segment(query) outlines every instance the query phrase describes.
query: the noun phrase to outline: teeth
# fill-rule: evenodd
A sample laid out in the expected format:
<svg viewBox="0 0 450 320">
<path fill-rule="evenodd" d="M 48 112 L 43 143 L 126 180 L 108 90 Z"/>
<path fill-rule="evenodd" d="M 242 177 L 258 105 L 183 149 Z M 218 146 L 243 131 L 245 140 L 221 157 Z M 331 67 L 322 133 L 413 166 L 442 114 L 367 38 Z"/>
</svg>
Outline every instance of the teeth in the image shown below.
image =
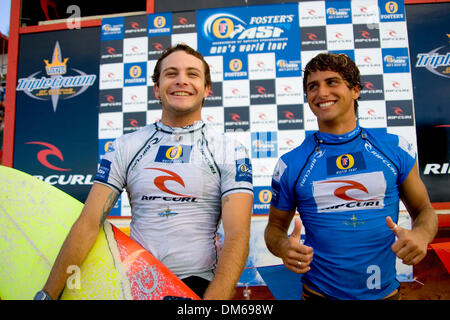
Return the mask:
<svg viewBox="0 0 450 320">
<path fill-rule="evenodd" d="M 174 92 L 173 95 L 180 96 L 187 96 L 190 94 L 186 92 Z"/>
<path fill-rule="evenodd" d="M 325 108 L 330 106 L 334 104 L 334 102 L 332 101 L 329 102 L 321 103 L 318 104 L 320 108 Z"/>
</svg>

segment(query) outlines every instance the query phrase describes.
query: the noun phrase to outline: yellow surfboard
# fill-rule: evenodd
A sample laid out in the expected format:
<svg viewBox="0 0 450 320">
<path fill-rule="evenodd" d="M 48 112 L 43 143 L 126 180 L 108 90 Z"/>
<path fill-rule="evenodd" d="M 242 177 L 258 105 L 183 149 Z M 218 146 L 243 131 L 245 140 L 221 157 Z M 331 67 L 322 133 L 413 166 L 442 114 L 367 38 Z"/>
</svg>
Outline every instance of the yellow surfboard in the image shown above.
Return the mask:
<svg viewBox="0 0 450 320">
<path fill-rule="evenodd" d="M 0 298 L 21 300 L 33 298 L 36 292 L 43 288 L 58 253 L 71 227 L 81 213 L 83 204 L 60 190 L 27 174 L 11 168 L 0 166 Z M 130 299 L 140 300 L 182 298 L 199 299 L 199 297 L 159 261 L 141 246 L 108 222 L 106 221 L 100 232 L 95 244 L 81 266 L 70 266 L 67 271 L 69 278 L 60 299 Z"/>
</svg>

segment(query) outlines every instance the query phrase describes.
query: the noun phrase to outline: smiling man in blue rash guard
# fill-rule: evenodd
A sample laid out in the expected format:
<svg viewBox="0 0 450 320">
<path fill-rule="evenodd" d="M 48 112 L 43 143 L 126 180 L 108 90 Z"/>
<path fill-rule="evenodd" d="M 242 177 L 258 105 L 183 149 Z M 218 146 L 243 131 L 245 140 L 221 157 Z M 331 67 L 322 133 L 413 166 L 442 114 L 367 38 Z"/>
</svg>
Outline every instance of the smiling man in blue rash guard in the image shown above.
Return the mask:
<svg viewBox="0 0 450 320">
<path fill-rule="evenodd" d="M 357 102 L 361 89 L 359 70 L 353 61 L 343 54 L 324 54 L 317 55 L 308 63 L 304 72 L 304 88 L 310 108 L 317 118 L 319 131 L 308 136 L 301 145 L 280 158 L 275 168 L 272 180 L 273 195 L 265 238 L 268 249 L 275 255 L 281 258 L 286 267 L 294 272 L 303 274 L 303 299 L 399 299 L 399 283 L 396 279 L 395 261 L 397 256 L 407 265 L 416 264 L 425 257 L 428 243 L 432 241 L 437 231 L 437 217 L 431 206 L 426 189 L 418 174 L 416 155 L 407 141 L 401 137 L 378 130 L 361 128 L 356 119 Z M 413 220 L 412 230 L 408 230 L 397 226 L 401 198 Z M 286 233 L 297 210 L 301 219 L 296 218 L 291 236 Z M 300 243 L 300 232 L 303 223 L 306 237 L 304 243 Z"/>
</svg>

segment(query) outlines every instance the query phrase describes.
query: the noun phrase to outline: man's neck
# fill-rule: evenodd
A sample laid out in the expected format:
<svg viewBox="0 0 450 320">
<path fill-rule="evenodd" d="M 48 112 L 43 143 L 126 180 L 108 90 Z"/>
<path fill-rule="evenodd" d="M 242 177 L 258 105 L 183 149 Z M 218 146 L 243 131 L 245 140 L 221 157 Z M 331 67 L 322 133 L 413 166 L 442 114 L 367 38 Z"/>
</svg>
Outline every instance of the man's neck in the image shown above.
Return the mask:
<svg viewBox="0 0 450 320">
<path fill-rule="evenodd" d="M 191 125 L 192 125 L 196 122 L 201 120 L 201 116 L 183 116 L 177 117 L 164 115 L 164 111 L 161 118 L 161 122 L 165 125 L 169 126 L 170 127 L 185 127 Z"/>
<path fill-rule="evenodd" d="M 353 121 L 346 123 L 341 123 L 337 124 L 333 123 L 318 123 L 319 129 L 320 132 L 324 133 L 328 133 L 338 135 L 343 135 L 354 130 L 357 126 L 356 119 Z"/>
</svg>

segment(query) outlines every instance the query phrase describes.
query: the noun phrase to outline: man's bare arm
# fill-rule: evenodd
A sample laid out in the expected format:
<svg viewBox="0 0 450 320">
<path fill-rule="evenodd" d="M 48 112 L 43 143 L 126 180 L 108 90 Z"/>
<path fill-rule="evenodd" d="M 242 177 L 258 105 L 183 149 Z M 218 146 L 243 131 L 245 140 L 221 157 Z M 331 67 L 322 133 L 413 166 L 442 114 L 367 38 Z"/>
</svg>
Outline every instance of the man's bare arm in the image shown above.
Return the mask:
<svg viewBox="0 0 450 320">
<path fill-rule="evenodd" d="M 431 205 L 425 186 L 420 178 L 416 163 L 406 179 L 400 186 L 400 194 L 401 198 L 413 220 L 413 225 L 411 230 L 404 229 L 395 225 L 391 218 L 387 217 L 386 221 L 389 228 L 394 232 L 398 239 L 393 245 L 392 249 L 396 254 L 398 258 L 402 260 L 406 264 L 411 265 L 416 264 L 422 260 L 426 255 L 427 251 L 427 246 L 434 238 L 437 232 L 437 217 L 435 212 Z"/>
<path fill-rule="evenodd" d="M 62 246 L 45 285 L 44 290 L 49 294 L 52 299 L 58 299 L 65 286 L 67 278 L 71 275 L 67 273 L 68 266 L 73 265 L 80 266 L 96 241 L 99 231 L 110 211 L 118 199 L 119 194 L 103 184 L 94 183 L 91 189 L 82 211 L 79 217 L 74 224 Z"/>
<path fill-rule="evenodd" d="M 243 193 L 236 193 L 224 197 L 222 200 L 222 218 L 225 235 L 224 244 L 219 256 L 215 277 L 207 289 L 204 295 L 203 299 L 218 299 L 222 300 L 229 299 L 233 297 L 236 285 L 245 266 L 249 251 L 251 212 L 253 197 L 251 194 Z"/>
<path fill-rule="evenodd" d="M 301 222 L 299 218 L 296 218 L 293 232 L 289 235 L 287 233 L 291 222 L 295 214 L 295 210 L 286 211 L 280 210 L 270 205 L 269 220 L 264 235 L 267 248 L 276 256 L 281 258 L 286 267 L 292 271 L 298 273 L 305 273 L 311 270 L 309 266 L 313 258 L 313 248 L 300 243 L 301 235 Z"/>
</svg>

